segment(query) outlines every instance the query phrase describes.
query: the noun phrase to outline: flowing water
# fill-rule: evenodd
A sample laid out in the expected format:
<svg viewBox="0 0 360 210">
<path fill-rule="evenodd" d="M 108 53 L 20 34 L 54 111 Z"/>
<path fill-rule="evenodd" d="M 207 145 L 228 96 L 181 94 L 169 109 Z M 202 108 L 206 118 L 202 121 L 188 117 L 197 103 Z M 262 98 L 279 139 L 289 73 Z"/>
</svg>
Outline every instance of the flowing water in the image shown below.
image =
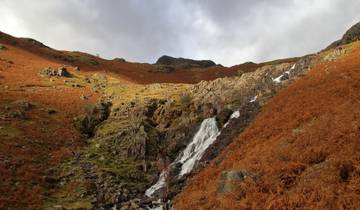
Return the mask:
<svg viewBox="0 0 360 210">
<path fill-rule="evenodd" d="M 178 174 L 178 178 L 180 178 L 186 174 L 190 173 L 196 165 L 201 159 L 206 150 L 216 139 L 220 135 L 221 131 L 217 126 L 217 123 L 215 117 L 211 117 L 213 118 L 208 118 L 204 120 L 201 124 L 199 129 L 194 136 L 192 140 L 185 149 L 168 168 L 170 169 L 165 170 L 160 174 L 159 179 L 156 184 L 155 184 L 146 190 L 145 195 L 149 197 L 153 197 L 154 193 L 160 190 L 166 186 L 166 180 L 168 176 L 169 170 L 171 170 L 171 167 L 179 163 L 182 164 L 180 173 Z M 235 111 L 230 117 L 227 123 L 222 127 L 224 128 L 227 126 L 231 119 L 238 118 L 240 117 L 240 111 Z"/>
<path fill-rule="evenodd" d="M 219 129 L 218 129 L 215 117 L 211 118 L 209 118 L 204 120 L 201 124 L 200 128 L 193 138 L 193 140 L 186 148 L 179 159 L 178 162 L 182 163 L 182 167 L 179 176 L 180 177 L 191 172 L 197 162 L 199 161 L 206 150 L 216 139 L 217 137 L 220 133 Z"/>
</svg>

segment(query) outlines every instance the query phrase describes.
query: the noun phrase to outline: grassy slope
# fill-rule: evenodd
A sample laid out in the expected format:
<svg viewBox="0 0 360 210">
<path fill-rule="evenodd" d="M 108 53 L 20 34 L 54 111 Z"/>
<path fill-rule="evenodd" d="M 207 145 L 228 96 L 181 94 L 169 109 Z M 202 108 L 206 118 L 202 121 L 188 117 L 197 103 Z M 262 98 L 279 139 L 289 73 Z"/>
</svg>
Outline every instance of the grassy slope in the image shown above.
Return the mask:
<svg viewBox="0 0 360 210">
<path fill-rule="evenodd" d="M 191 180 L 186 188 L 176 201 L 175 209 L 183 210 L 190 209 L 357 209 L 360 205 L 360 91 L 360 55 L 359 42 L 349 46 L 354 48 L 350 54 L 332 62 L 325 62 L 317 65 L 305 76 L 287 88 L 283 90 L 266 105 L 253 123 L 209 166 Z M 225 170 L 246 170 L 257 175 L 255 179 L 249 178 L 237 185 L 238 189 L 226 194 L 218 193 L 218 182 L 220 174 Z"/>
<path fill-rule="evenodd" d="M 65 159 L 72 157 L 76 149 L 84 145 L 84 141 L 73 125 L 73 118 L 83 111 L 84 106 L 97 100 L 98 94 L 93 92 L 89 86 L 74 88 L 64 82 L 64 78 L 55 79 L 43 78 L 38 75 L 39 70 L 47 66 L 56 67 L 61 66 L 61 63 L 50 61 L 16 47 L 6 45 L 7 50 L 0 50 L 0 158 L 0 209 L 40 209 L 43 198 L 51 187 L 45 177 L 55 176 L 57 166 Z M 4 118 L 8 114 L 22 109 L 15 102 L 23 99 L 34 105 L 25 112 L 26 119 Z M 86 95 L 89 100 L 80 100 L 81 95 Z M 56 110 L 56 114 L 49 114 L 49 110 Z M 77 80 L 76 77 L 67 80 Z"/>
</svg>

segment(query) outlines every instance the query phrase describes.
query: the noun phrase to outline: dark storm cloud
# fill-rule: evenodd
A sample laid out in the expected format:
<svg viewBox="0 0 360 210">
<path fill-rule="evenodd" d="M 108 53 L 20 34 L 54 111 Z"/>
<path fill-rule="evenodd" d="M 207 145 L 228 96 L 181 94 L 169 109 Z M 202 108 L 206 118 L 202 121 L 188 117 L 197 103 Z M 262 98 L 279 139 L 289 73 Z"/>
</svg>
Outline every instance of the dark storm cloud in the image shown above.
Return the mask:
<svg viewBox="0 0 360 210">
<path fill-rule="evenodd" d="M 201 59 L 211 59 L 229 66 L 250 60 L 255 61 L 263 61 L 282 57 L 297 56 L 317 51 L 341 36 L 348 27 L 360 20 L 360 0 L 275 0 L 271 1 L 267 0 L 248 1 L 240 0 L 174 0 L 170 1 L 160 0 L 126 0 L 122 1 L 112 0 L 101 1 L 97 0 L 51 0 L 47 1 L 33 0 L 0 0 L 0 30 L 19 36 L 29 36 L 37 39 L 55 48 L 73 50 L 81 50 L 100 55 L 107 58 L 120 57 L 135 61 L 148 62 L 154 62 L 156 58 L 164 54 Z"/>
</svg>

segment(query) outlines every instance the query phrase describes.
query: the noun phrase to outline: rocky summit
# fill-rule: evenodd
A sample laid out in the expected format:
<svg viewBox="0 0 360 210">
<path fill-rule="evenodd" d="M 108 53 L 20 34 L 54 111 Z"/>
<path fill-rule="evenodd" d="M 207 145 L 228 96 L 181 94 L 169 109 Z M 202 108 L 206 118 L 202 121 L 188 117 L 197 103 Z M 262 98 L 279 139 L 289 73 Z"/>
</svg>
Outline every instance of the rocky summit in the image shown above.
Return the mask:
<svg viewBox="0 0 360 210">
<path fill-rule="evenodd" d="M 26 209 L 65 210 L 80 209 L 119 210 L 172 209 L 176 210 L 197 209 L 358 209 L 360 205 L 360 147 L 359 143 L 360 135 L 360 22 L 349 29 L 342 38 L 332 44 L 324 50 L 307 55 L 259 63 L 247 62 L 229 67 L 225 67 L 210 60 L 198 60 L 162 56 L 153 64 L 132 62 L 123 58 L 107 59 L 81 52 L 56 50 L 31 38 L 19 38 L 0 32 L 0 209 Z"/>
<path fill-rule="evenodd" d="M 161 65 L 172 66 L 174 67 L 187 69 L 192 68 L 205 68 L 215 66 L 217 64 L 210 60 L 195 60 L 183 58 L 175 58 L 170 56 L 164 55 L 157 60 L 155 64 Z"/>
</svg>

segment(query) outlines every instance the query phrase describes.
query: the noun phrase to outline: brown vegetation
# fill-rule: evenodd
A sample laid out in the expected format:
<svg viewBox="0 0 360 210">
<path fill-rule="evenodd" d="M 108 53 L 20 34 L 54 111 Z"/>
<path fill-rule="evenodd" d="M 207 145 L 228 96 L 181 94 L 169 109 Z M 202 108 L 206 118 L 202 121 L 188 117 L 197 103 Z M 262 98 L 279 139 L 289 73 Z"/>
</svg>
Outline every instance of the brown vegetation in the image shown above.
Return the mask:
<svg viewBox="0 0 360 210">
<path fill-rule="evenodd" d="M 360 205 L 360 71 L 360 50 L 356 49 L 352 53 L 333 62 L 318 64 L 305 76 L 287 88 L 283 90 L 266 105 L 253 123 L 206 168 L 191 180 L 181 195 L 176 200 L 175 209 L 183 210 L 192 209 L 358 209 Z M 236 189 L 228 193 L 222 193 L 218 191 L 220 174 L 226 170 L 245 170 L 254 175 L 237 184 Z"/>
<path fill-rule="evenodd" d="M 162 83 L 196 83 L 205 80 L 212 80 L 218 78 L 240 75 L 239 73 L 255 71 L 257 68 L 262 66 L 265 64 L 246 63 L 230 67 L 214 66 L 206 68 L 180 69 L 176 69 L 170 73 L 161 73 L 153 71 L 154 65 L 142 63 L 137 63 L 127 62 L 122 59 L 107 60 L 88 54 L 79 52 L 59 51 L 50 48 L 32 39 L 16 38 L 0 32 L 0 42 L 8 45 L 15 46 L 49 60 L 59 63 L 77 66 L 83 71 L 89 72 L 104 71 L 111 74 L 119 79 L 139 84 Z M 285 59 L 284 60 L 280 60 L 277 62 L 285 62 L 290 59 Z M 290 60 L 295 60 L 298 58 L 294 58 Z"/>
<path fill-rule="evenodd" d="M 58 67 L 63 64 L 44 59 L 31 53 L 6 44 L 7 50 L 0 52 L 1 63 L 0 68 L 0 209 L 41 209 L 44 196 L 52 190 L 52 177 L 56 175 L 56 167 L 64 160 L 73 156 L 75 151 L 84 144 L 83 139 L 73 125 L 73 118 L 83 111 L 84 104 L 93 103 L 97 100 L 97 94 L 91 91 L 90 87 L 74 88 L 65 86 L 63 79 L 57 78 L 52 81 L 48 78 L 43 78 L 38 75 L 39 70 L 47 66 Z M 22 107 L 16 104 L 20 100 L 31 104 L 31 106 Z M 80 97 L 85 94 L 89 99 L 83 101 Z"/>
</svg>

